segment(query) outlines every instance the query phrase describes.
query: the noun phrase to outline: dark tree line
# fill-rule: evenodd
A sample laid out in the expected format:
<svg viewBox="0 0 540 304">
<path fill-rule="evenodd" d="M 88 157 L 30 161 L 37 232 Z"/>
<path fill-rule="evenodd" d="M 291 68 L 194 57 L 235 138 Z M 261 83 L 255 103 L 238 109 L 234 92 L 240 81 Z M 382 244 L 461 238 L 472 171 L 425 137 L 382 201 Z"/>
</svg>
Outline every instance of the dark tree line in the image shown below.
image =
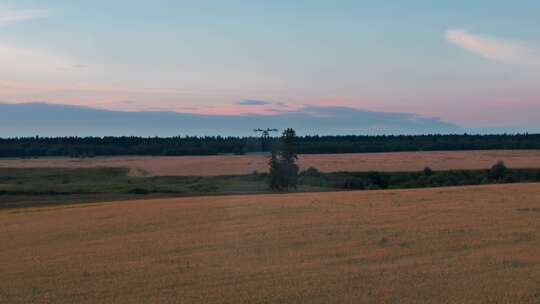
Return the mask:
<svg viewBox="0 0 540 304">
<path fill-rule="evenodd" d="M 265 151 L 270 153 L 270 148 L 278 142 L 279 138 L 267 138 L 264 143 L 257 137 L 169 137 L 165 138 L 155 137 L 61 137 L 52 138 L 36 137 L 12 138 L 0 138 L 0 157 L 24 157 L 57 156 L 85 157 L 100 156 L 131 155 L 197 155 L 240 154 Z M 357 135 L 343 136 L 301 136 L 296 139 L 296 149 L 297 154 L 334 153 L 395 152 L 404 151 L 478 150 L 505 149 L 540 149 L 540 134 L 494 135 L 464 135 L 429 135 L 407 136 L 361 136 Z"/>
</svg>

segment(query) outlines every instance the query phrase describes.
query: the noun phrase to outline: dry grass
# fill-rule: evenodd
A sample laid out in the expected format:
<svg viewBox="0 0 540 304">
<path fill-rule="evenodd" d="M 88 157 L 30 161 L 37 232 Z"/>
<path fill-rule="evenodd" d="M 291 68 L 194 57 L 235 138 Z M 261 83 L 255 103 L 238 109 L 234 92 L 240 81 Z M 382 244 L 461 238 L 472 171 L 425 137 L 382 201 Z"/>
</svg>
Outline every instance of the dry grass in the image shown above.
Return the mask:
<svg viewBox="0 0 540 304">
<path fill-rule="evenodd" d="M 51 209 L 36 209 L 0 212 L 0 303 L 539 303 L 540 296 L 540 184 L 517 184 L 509 185 L 414 190 L 188 198 L 91 205 Z"/>
<path fill-rule="evenodd" d="M 498 151 L 478 151 L 420 152 L 382 153 L 348 154 L 301 155 L 299 160 L 300 166 L 304 169 L 313 166 L 325 172 L 348 171 L 416 171 L 428 166 L 435 170 L 462 169 L 481 169 L 488 168 L 499 160 L 503 160 L 509 166 L 515 168 L 525 168 L 540 167 L 540 150 L 528 150 L 510 151 L 500 150 Z M 153 157 L 102 157 L 89 159 L 47 158 L 27 160 L 13 159 L 0 160 L 0 167 L 19 167 L 23 168 L 36 167 L 77 168 L 100 167 L 129 167 L 131 175 L 140 176 L 185 176 L 190 175 L 205 176 L 239 174 L 248 174 L 254 171 L 265 172 L 267 167 L 267 157 L 263 155 L 236 156 L 228 155 L 226 156 Z"/>
</svg>

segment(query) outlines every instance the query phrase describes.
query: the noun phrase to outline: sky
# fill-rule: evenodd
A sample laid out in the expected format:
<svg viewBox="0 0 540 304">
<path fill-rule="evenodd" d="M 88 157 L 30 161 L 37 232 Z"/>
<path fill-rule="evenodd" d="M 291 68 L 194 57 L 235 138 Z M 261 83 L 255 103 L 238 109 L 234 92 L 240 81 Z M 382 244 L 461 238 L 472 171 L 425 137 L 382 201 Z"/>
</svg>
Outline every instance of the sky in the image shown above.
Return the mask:
<svg viewBox="0 0 540 304">
<path fill-rule="evenodd" d="M 288 0 L 141 1 L 135 0 L 95 1 L 73 0 L 0 0 L 0 102 L 11 103 L 42 102 L 90 106 L 99 108 L 135 111 L 171 111 L 195 113 L 236 115 L 246 113 L 272 114 L 312 106 L 342 106 L 375 111 L 416 113 L 473 128 L 514 126 L 539 129 L 540 122 L 540 1 L 455 0 L 451 1 L 404 0 L 400 1 Z"/>
</svg>

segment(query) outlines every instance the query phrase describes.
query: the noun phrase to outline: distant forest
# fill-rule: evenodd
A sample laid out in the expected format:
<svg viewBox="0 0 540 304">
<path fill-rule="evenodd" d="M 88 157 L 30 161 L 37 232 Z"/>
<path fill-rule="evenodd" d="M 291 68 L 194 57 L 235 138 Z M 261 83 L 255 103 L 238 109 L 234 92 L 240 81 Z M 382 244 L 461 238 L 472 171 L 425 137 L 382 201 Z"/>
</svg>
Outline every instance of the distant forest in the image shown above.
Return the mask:
<svg viewBox="0 0 540 304">
<path fill-rule="evenodd" d="M 31 157 L 54 156 L 85 157 L 127 155 L 166 155 L 170 156 L 193 155 L 242 154 L 256 152 L 268 152 L 278 142 L 278 138 L 240 137 L 169 137 L 165 138 L 155 137 L 66 137 L 48 138 L 36 136 L 20 138 L 0 138 L 0 157 Z M 494 135 L 457 135 L 365 136 L 352 135 L 348 136 L 302 136 L 297 139 L 297 153 L 302 154 L 359 153 L 378 152 L 423 151 L 466 150 L 521 149 L 540 149 L 540 134 Z"/>
</svg>

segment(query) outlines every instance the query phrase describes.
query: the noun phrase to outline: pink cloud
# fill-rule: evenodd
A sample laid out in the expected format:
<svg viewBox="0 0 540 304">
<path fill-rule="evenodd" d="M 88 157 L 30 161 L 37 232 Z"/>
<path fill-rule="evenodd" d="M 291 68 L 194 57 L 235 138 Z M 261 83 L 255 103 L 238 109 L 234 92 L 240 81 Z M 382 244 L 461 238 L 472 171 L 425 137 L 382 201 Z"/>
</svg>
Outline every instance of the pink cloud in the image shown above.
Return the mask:
<svg viewBox="0 0 540 304">
<path fill-rule="evenodd" d="M 528 64 L 540 64 L 540 58 L 537 50 L 524 44 L 503 39 L 480 35 L 471 34 L 466 30 L 457 29 L 447 30 L 446 37 L 449 42 L 458 46 L 466 50 L 483 57 L 494 60 L 507 63 Z"/>
</svg>

